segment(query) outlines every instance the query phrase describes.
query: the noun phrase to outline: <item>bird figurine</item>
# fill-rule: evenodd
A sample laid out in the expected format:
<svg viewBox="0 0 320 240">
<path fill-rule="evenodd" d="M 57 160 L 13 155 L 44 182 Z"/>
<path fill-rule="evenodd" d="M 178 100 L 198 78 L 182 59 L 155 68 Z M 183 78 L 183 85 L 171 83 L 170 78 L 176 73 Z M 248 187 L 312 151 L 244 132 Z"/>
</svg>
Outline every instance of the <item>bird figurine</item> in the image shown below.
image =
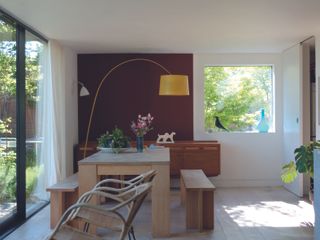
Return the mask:
<svg viewBox="0 0 320 240">
<path fill-rule="evenodd" d="M 216 127 L 225 131 L 227 131 L 229 130 L 225 128 L 220 121 L 219 117 L 217 116 L 213 117 L 215 118 L 215 125 Z"/>
</svg>

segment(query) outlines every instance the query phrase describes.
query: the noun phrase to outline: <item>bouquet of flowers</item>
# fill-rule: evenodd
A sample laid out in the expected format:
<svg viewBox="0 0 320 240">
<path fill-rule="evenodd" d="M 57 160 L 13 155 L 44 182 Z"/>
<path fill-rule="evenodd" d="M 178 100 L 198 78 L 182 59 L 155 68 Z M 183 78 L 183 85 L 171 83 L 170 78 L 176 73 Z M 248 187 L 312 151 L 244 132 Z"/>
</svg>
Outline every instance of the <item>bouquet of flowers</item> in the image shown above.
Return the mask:
<svg viewBox="0 0 320 240">
<path fill-rule="evenodd" d="M 146 116 L 144 116 L 138 115 L 138 118 L 136 122 L 132 121 L 131 126 L 132 131 L 134 132 L 136 136 L 142 137 L 143 136 L 148 132 L 153 129 L 151 126 L 151 124 L 154 118 L 149 114 Z"/>
</svg>

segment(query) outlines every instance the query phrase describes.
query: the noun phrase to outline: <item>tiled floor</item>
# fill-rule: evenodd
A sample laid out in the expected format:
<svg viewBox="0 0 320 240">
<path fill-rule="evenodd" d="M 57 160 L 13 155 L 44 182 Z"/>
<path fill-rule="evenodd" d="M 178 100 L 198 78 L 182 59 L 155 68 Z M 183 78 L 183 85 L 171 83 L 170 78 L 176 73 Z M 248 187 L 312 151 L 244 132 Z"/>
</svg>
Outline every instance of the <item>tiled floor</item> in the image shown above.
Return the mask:
<svg viewBox="0 0 320 240">
<path fill-rule="evenodd" d="M 171 237 L 165 239 L 175 239 L 228 240 L 302 240 L 313 239 L 313 227 L 314 215 L 312 206 L 282 188 L 218 188 L 215 193 L 215 230 L 211 231 L 199 233 L 195 231 L 186 231 L 185 224 L 185 214 L 184 208 L 180 204 L 178 191 L 172 191 L 171 218 L 171 228 L 172 233 Z M 16 239 L 23 240 L 38 240 L 42 239 L 50 232 L 49 225 L 49 208 L 47 207 L 12 234 L 5 239 L 10 240 Z M 142 240 L 152 239 L 151 234 L 151 213 L 150 202 L 146 202 L 142 207 L 138 214 L 134 224 L 135 231 L 137 239 Z"/>
</svg>

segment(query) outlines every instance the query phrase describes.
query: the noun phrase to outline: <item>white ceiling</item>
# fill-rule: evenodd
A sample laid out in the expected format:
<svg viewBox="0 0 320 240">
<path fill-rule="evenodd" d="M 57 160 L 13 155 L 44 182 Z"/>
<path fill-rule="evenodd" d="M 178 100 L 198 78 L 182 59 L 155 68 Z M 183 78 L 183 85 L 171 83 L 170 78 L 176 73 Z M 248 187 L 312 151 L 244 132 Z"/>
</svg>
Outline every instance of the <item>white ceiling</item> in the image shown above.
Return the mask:
<svg viewBox="0 0 320 240">
<path fill-rule="evenodd" d="M 50 39 L 56 39 L 71 47 L 79 53 L 125 52 L 146 53 L 150 52 L 157 53 L 165 52 L 172 53 L 224 53 L 255 52 L 279 52 L 301 41 L 310 36 L 320 33 L 320 0 L 0 0 L 0 7 L 13 15 L 45 36 Z"/>
</svg>

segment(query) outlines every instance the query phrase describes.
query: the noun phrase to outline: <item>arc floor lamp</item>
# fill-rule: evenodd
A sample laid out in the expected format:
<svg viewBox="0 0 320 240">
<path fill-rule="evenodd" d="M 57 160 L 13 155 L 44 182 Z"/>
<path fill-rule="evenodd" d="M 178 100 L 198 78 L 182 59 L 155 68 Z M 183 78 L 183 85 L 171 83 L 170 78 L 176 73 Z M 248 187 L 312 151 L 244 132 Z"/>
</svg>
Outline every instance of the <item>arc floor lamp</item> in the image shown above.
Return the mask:
<svg viewBox="0 0 320 240">
<path fill-rule="evenodd" d="M 160 76 L 160 80 L 159 95 L 162 96 L 185 96 L 189 95 L 189 90 L 188 75 L 179 75 L 171 74 L 164 66 L 157 62 L 150 59 L 142 58 L 134 58 L 122 62 L 111 68 L 100 81 L 100 82 L 96 91 L 92 105 L 88 124 L 87 129 L 84 150 L 83 158 L 86 158 L 86 153 L 89 135 L 91 127 L 92 119 L 95 108 L 97 98 L 99 95 L 101 87 L 110 74 L 117 69 L 122 66 L 129 63 L 134 62 L 140 61 L 149 63 L 154 64 L 158 66 L 165 71 L 166 74 Z"/>
</svg>

